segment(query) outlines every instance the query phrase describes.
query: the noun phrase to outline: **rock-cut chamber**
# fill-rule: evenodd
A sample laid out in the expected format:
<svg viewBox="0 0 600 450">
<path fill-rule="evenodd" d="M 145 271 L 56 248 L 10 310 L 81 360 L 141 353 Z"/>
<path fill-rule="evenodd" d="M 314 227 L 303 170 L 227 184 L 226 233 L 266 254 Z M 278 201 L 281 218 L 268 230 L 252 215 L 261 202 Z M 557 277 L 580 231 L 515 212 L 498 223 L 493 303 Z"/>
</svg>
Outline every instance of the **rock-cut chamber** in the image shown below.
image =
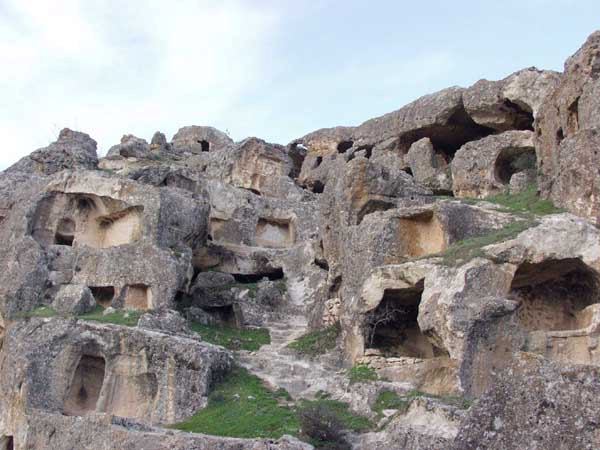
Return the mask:
<svg viewBox="0 0 600 450">
<path fill-rule="evenodd" d="M 95 411 L 100 395 L 104 381 L 105 375 L 105 361 L 103 357 L 88 355 L 83 355 L 80 359 L 72 378 L 64 405 L 64 413 L 68 415 L 84 415 Z"/>
<path fill-rule="evenodd" d="M 590 306 L 600 302 L 600 294 L 597 274 L 578 259 L 565 259 L 561 260 L 552 260 L 536 264 L 525 263 L 520 266 L 515 274 L 511 288 L 511 297 L 519 302 L 519 308 L 517 314 L 521 326 L 528 331 L 558 331 L 582 329 L 590 325 L 592 314 Z"/>
<path fill-rule="evenodd" d="M 370 313 L 367 322 L 366 347 L 380 350 L 386 356 L 400 356 L 424 359 L 445 355 L 444 351 L 433 345 L 422 332 L 417 321 L 423 288 L 422 282 L 411 288 L 399 289 L 386 289 L 380 303 L 376 309 Z"/>
<path fill-rule="evenodd" d="M 143 206 L 130 206 L 124 202 L 107 197 L 101 197 L 90 194 L 68 194 L 55 192 L 50 194 L 39 203 L 33 218 L 31 226 L 31 234 L 39 242 L 44 245 L 54 245 L 77 246 L 84 245 L 95 248 L 106 248 L 135 242 L 142 238 L 142 220 Z"/>
<path fill-rule="evenodd" d="M 256 228 L 256 245 L 264 247 L 288 247 L 294 245 L 294 231 L 292 223 L 288 220 L 280 219 L 259 218 Z"/>
</svg>

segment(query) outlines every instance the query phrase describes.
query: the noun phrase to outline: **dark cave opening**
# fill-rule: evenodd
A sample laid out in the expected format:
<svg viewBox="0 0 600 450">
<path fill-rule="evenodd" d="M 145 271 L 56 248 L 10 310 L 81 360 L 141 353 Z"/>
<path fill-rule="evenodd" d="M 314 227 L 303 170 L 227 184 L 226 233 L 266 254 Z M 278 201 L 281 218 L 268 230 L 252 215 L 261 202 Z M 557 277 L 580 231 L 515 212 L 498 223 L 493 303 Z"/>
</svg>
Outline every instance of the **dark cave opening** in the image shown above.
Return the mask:
<svg viewBox="0 0 600 450">
<path fill-rule="evenodd" d="M 104 380 L 105 372 L 105 361 L 103 357 L 88 355 L 83 355 L 80 359 L 73 375 L 64 407 L 64 413 L 68 415 L 84 415 L 87 413 L 95 411 Z"/>
<path fill-rule="evenodd" d="M 93 296 L 96 301 L 96 303 L 104 308 L 110 307 L 115 296 L 115 288 L 112 286 L 90 286 L 89 288 L 91 291 Z"/>
<path fill-rule="evenodd" d="M 399 139 L 398 146 L 402 154 L 406 154 L 413 143 L 425 137 L 430 139 L 435 150 L 443 155 L 447 163 L 449 163 L 458 149 L 468 142 L 480 139 L 495 133 L 496 131 L 490 128 L 475 123 L 462 107 L 451 116 L 446 125 L 434 125 L 407 132 L 401 135 Z"/>
<path fill-rule="evenodd" d="M 206 140 L 198 140 L 197 143 L 200 144 L 202 153 L 203 152 L 209 152 L 210 148 L 210 143 Z"/>
<path fill-rule="evenodd" d="M 256 283 L 260 281 L 264 278 L 267 278 L 272 281 L 280 280 L 284 278 L 284 272 L 282 268 L 276 268 L 271 271 L 253 274 L 232 274 L 236 281 L 236 282 L 245 284 L 250 283 Z"/>
<path fill-rule="evenodd" d="M 424 359 L 448 355 L 445 351 L 433 345 L 421 331 L 417 319 L 424 286 L 423 280 L 412 288 L 396 289 L 385 289 L 383 297 L 379 305 L 368 316 L 366 326 L 366 347 L 378 349 L 386 356 L 400 356 Z"/>
<path fill-rule="evenodd" d="M 343 141 L 337 144 L 337 152 L 340 153 L 344 153 L 351 148 L 354 144 L 354 142 L 352 141 Z"/>
<path fill-rule="evenodd" d="M 511 287 L 510 297 L 519 302 L 517 316 L 523 328 L 529 331 L 560 331 L 578 329 L 587 327 L 592 319 L 586 307 L 600 302 L 600 286 L 598 274 L 587 266 L 580 259 L 573 259 L 551 260 L 535 264 L 525 263 L 520 265 L 514 276 Z"/>
<path fill-rule="evenodd" d="M 320 181 L 321 180 L 317 180 L 313 182 L 310 190 L 314 193 L 319 194 L 323 193 L 325 188 L 325 184 Z"/>
<path fill-rule="evenodd" d="M 72 219 L 64 218 L 59 221 L 56 231 L 55 236 L 55 244 L 58 245 L 72 246 L 74 241 L 75 235 L 75 231 L 76 227 L 75 223 Z"/>
<path fill-rule="evenodd" d="M 496 159 L 494 167 L 494 171 L 496 179 L 503 184 L 509 184 L 512 176 L 516 173 L 528 170 L 536 169 L 537 163 L 535 150 L 532 146 L 531 148 L 508 148 L 502 150 Z"/>
</svg>

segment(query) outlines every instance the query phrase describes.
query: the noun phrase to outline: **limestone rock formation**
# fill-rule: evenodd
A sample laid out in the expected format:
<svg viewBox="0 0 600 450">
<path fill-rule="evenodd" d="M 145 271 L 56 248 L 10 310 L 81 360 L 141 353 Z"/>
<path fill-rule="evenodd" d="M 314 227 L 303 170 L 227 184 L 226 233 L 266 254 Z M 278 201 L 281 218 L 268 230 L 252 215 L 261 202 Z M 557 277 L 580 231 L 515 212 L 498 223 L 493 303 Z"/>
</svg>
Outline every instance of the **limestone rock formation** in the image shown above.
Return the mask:
<svg viewBox="0 0 600 450">
<path fill-rule="evenodd" d="M 600 444 L 597 420 L 599 406 L 597 399 L 600 387 L 598 380 L 598 367 L 564 367 L 527 354 L 522 354 L 509 369 L 499 375 L 491 387 L 472 409 L 464 421 L 452 448 L 457 450 L 482 448 L 491 449 L 521 448 L 588 449 L 597 448 Z"/>
<path fill-rule="evenodd" d="M 597 134 L 600 127 L 600 104 L 598 95 L 600 88 L 600 32 L 594 32 L 577 52 L 566 61 L 564 74 L 559 85 L 545 100 L 541 106 L 536 128 L 537 150 L 539 161 L 539 175 L 538 179 L 542 194 L 550 198 L 558 205 L 598 223 L 600 219 L 600 211 L 598 201 L 597 172 L 595 168 L 598 164 L 598 143 Z"/>
<path fill-rule="evenodd" d="M 50 175 L 65 169 L 93 169 L 98 165 L 97 151 L 97 143 L 86 134 L 65 128 L 60 133 L 57 140 L 47 147 L 37 150 L 10 167 L 6 172 L 42 173 L 40 174 Z"/>
<path fill-rule="evenodd" d="M 535 148 L 533 142 L 533 131 L 507 131 L 503 133 L 489 136 L 477 141 L 467 143 L 457 151 L 451 165 L 454 195 L 458 197 L 484 198 L 508 192 L 518 193 L 519 189 L 514 185 L 529 185 L 535 182 L 536 162 Z M 518 181 L 519 177 L 525 178 L 523 183 Z"/>
<path fill-rule="evenodd" d="M 234 142 L 224 133 L 212 127 L 189 126 L 181 128 L 173 137 L 171 144 L 173 151 L 178 152 L 188 152 L 194 154 L 204 152 L 217 151 L 224 148 Z"/>
<path fill-rule="evenodd" d="M 598 91 L 600 35 L 597 31 L 566 64 L 564 74 L 527 68 L 498 81 L 482 80 L 467 88 L 453 87 L 420 98 L 398 110 L 355 126 L 316 130 L 283 146 L 252 137 L 234 143 L 225 132 L 203 126 L 182 127 L 170 141 L 159 131 L 148 141 L 128 134 L 102 158 L 97 158 L 96 143 L 84 133 L 64 129 L 56 142 L 25 157 L 0 175 L 0 449 L 224 449 L 289 450 L 317 448 L 495 449 L 598 448 L 598 368 L 600 364 L 600 246 L 597 155 L 600 139 Z"/>
</svg>

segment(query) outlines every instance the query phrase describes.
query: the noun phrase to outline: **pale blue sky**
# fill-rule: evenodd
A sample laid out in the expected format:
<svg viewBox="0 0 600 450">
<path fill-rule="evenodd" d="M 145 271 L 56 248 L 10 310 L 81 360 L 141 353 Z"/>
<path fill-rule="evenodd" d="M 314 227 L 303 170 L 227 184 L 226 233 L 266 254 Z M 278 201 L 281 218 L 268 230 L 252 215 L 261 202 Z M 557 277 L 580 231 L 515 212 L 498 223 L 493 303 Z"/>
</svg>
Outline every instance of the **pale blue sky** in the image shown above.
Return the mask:
<svg viewBox="0 0 600 450">
<path fill-rule="evenodd" d="M 149 140 L 155 130 L 163 130 L 169 139 L 179 127 L 192 124 L 209 125 L 228 131 L 236 141 L 251 135 L 284 144 L 315 129 L 338 125 L 352 125 L 393 110 L 422 95 L 453 85 L 467 86 L 481 78 L 499 79 L 525 66 L 561 70 L 565 59 L 577 49 L 591 32 L 600 27 L 600 4 L 599 0 L 403 1 L 202 0 L 152 1 L 52 0 L 0 0 L 0 131 L 2 138 L 0 169 L 55 139 L 61 128 L 68 127 L 87 132 L 98 141 L 100 155 L 128 132 Z"/>
</svg>

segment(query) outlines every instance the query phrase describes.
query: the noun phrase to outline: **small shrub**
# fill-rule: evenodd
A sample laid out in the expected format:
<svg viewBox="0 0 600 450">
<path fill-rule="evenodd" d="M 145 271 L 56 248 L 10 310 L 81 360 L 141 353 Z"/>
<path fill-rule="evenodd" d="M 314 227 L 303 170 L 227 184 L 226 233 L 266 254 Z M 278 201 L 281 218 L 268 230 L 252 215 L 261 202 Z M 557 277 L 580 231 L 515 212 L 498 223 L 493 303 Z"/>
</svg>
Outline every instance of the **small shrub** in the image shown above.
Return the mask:
<svg viewBox="0 0 600 450">
<path fill-rule="evenodd" d="M 276 287 L 280 292 L 283 296 L 286 293 L 287 289 L 286 281 L 284 280 L 278 280 L 275 284 Z"/>
<path fill-rule="evenodd" d="M 356 432 L 365 432 L 371 429 L 373 425 L 368 418 L 354 413 L 349 408 L 349 404 L 340 401 L 328 399 L 318 399 L 314 400 L 302 400 L 297 407 L 299 412 L 318 406 L 322 407 L 335 415 L 341 424 L 342 428 L 346 430 L 350 430 Z"/>
<path fill-rule="evenodd" d="M 277 398 L 280 398 L 288 401 L 292 401 L 293 400 L 291 396 L 287 390 L 283 388 L 280 388 L 276 390 L 274 394 Z"/>
<path fill-rule="evenodd" d="M 351 384 L 363 382 L 378 381 L 379 377 L 375 369 L 363 364 L 359 364 L 348 370 L 348 374 Z"/>
<path fill-rule="evenodd" d="M 392 391 L 383 391 L 378 396 L 373 407 L 373 411 L 381 414 L 385 410 L 397 410 L 401 412 L 407 412 L 411 400 L 409 396 L 409 398 L 399 396 L 398 394 Z"/>
<path fill-rule="evenodd" d="M 335 348 L 337 339 L 342 330 L 338 322 L 335 324 L 321 330 L 310 332 L 300 337 L 287 346 L 302 355 L 313 356 L 323 354 Z"/>
<path fill-rule="evenodd" d="M 352 447 L 345 438 L 343 434 L 344 425 L 336 413 L 325 405 L 320 403 L 308 405 L 300 411 L 298 415 L 300 421 L 302 432 L 317 449 L 344 450 L 348 450 Z"/>
</svg>

